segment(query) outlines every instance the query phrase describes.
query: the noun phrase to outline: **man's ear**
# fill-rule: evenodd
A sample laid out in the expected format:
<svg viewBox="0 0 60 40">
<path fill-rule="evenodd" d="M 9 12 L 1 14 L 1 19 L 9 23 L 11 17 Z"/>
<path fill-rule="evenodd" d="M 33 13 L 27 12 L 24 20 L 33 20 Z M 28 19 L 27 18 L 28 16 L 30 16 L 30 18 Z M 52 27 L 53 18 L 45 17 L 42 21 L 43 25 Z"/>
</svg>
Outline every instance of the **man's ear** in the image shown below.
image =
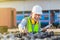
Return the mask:
<svg viewBox="0 0 60 40">
<path fill-rule="evenodd" d="M 30 15 L 31 17 L 32 15 L 32 11 Z"/>
<path fill-rule="evenodd" d="M 31 16 L 33 14 L 31 11 Z"/>
</svg>

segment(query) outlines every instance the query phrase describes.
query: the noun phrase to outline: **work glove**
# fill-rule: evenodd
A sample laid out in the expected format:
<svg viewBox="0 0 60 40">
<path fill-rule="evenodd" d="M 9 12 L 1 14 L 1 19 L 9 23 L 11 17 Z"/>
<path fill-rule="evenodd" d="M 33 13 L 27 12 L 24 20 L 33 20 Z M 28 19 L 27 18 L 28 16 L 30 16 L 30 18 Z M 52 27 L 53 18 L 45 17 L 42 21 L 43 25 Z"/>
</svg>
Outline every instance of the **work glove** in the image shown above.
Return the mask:
<svg viewBox="0 0 60 40">
<path fill-rule="evenodd" d="M 45 28 L 43 28 L 42 31 L 43 32 L 47 31 L 47 29 Z"/>
<path fill-rule="evenodd" d="M 27 32 L 28 33 L 26 29 L 24 29 L 20 31 L 21 35 L 25 36 L 26 34 L 27 36 Z"/>
</svg>

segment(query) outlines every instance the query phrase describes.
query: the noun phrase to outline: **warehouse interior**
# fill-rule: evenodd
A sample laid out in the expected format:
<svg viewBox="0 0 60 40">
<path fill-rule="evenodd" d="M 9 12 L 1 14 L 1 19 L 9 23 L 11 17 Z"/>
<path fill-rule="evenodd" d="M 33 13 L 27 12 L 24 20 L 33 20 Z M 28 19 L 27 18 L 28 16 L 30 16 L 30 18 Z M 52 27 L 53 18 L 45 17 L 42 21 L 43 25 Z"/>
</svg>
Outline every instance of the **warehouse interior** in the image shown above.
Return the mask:
<svg viewBox="0 0 60 40">
<path fill-rule="evenodd" d="M 42 7 L 42 13 L 43 13 L 43 15 L 41 15 L 41 18 L 40 21 L 41 21 L 41 26 L 43 28 L 48 25 L 47 25 L 52 24 L 51 28 L 47 29 L 48 32 L 53 31 L 54 32 L 54 36 L 48 38 L 40 39 L 38 38 L 36 40 L 55 40 L 55 38 L 57 38 L 56 40 L 60 40 L 60 39 L 57 39 L 60 38 L 60 36 L 56 36 L 56 35 L 60 35 L 60 31 L 59 30 L 60 30 L 60 0 L 0 0 L 0 33 L 1 33 L 5 35 L 5 34 L 11 33 L 11 32 L 14 33 L 14 34 L 16 36 L 17 34 L 19 34 L 19 29 L 18 28 L 19 23 L 21 23 L 22 19 L 31 15 L 30 15 L 32 8 L 34 5 L 40 5 Z M 17 37 L 16 40 L 22 40 L 24 36 L 21 38 Z M 3 38 L 1 37 L 1 40 L 4 40 L 5 37 L 3 36 Z M 26 39 L 24 38 L 24 40 L 29 40 L 27 37 Z M 31 37 L 32 39 L 30 39 L 30 40 L 33 40 L 33 38 Z M 6 38 L 8 40 L 8 38 Z M 13 38 L 12 40 L 14 40 Z M 22 36 L 20 35 L 20 36 Z M 13 35 L 12 36 L 13 36 Z M 55 37 L 56 36 L 56 37 Z M 53 37 L 53 38 L 52 37 Z"/>
</svg>

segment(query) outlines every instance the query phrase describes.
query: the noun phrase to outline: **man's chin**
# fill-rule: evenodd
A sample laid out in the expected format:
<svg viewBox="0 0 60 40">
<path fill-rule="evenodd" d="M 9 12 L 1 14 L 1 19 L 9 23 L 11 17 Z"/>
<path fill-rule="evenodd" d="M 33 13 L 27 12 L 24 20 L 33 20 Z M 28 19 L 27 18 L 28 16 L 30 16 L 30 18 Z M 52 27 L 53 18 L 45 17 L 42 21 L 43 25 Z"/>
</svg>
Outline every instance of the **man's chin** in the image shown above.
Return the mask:
<svg viewBox="0 0 60 40">
<path fill-rule="evenodd" d="M 39 20 L 34 20 L 37 21 Z"/>
</svg>

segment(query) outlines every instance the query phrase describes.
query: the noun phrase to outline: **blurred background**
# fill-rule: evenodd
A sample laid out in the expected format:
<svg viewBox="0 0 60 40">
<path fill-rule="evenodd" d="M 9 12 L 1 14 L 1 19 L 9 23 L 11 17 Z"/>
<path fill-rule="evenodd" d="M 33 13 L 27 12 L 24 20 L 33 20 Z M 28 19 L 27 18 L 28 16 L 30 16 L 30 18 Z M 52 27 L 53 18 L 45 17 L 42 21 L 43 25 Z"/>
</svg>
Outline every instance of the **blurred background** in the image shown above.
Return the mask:
<svg viewBox="0 0 60 40">
<path fill-rule="evenodd" d="M 59 28 L 60 28 L 60 0 L 0 0 L 0 33 L 6 33 L 6 34 L 4 34 L 4 36 L 3 36 L 3 40 L 5 37 L 8 40 L 6 35 L 9 32 L 10 33 L 10 32 L 15 32 L 16 33 L 16 32 L 19 32 L 19 30 L 18 30 L 18 25 L 21 21 L 24 18 L 30 15 L 32 8 L 34 5 L 40 5 L 42 7 L 43 10 L 42 11 L 43 12 L 43 15 L 41 15 L 42 16 L 40 20 L 41 21 L 41 27 L 43 28 L 44 27 L 47 26 L 48 24 L 52 24 L 52 29 L 49 29 L 48 31 L 50 30 L 51 31 L 52 30 L 54 32 L 55 32 L 54 35 L 57 34 L 57 31 L 59 35 L 60 35 L 60 31 L 59 31 L 60 30 Z M 49 39 L 46 39 L 46 40 L 49 40 Z M 19 36 L 19 35 L 18 35 Z M 44 35 L 43 36 L 44 36 Z M 59 36 L 60 37 L 60 36 Z M 1 38 L 1 37 L 0 37 Z M 57 37 L 58 38 L 58 37 Z M 13 39 L 14 39 L 14 38 Z M 37 39 L 38 40 L 38 39 Z M 54 39 L 55 40 L 55 39 Z M 59 40 L 60 40 L 60 39 Z"/>
<path fill-rule="evenodd" d="M 47 26 L 47 25 L 52 23 L 54 27 L 59 28 L 60 26 L 59 27 L 60 21 L 60 0 L 0 0 L 0 26 L 4 28 L 4 27 L 9 28 L 13 28 L 18 27 L 18 25 L 24 17 L 26 17 L 30 15 L 32 8 L 34 5 L 40 5 L 43 9 L 42 13 L 43 11 L 43 15 L 40 16 L 42 16 L 41 19 L 40 19 L 42 24 L 41 25 L 42 28 L 46 26 Z"/>
</svg>

